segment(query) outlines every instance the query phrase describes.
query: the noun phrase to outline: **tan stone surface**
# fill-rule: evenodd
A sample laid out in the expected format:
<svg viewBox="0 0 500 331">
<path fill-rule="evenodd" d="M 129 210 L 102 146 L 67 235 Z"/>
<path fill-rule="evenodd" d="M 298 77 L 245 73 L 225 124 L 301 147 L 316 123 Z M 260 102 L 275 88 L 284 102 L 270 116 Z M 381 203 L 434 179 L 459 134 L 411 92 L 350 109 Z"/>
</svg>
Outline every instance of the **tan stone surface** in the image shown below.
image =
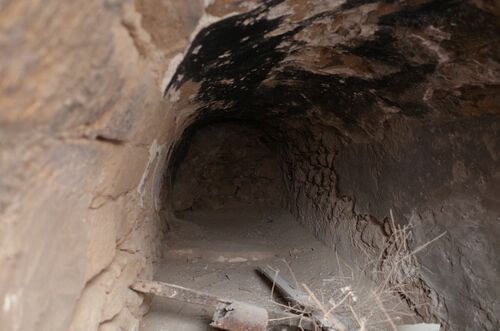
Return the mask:
<svg viewBox="0 0 500 331">
<path fill-rule="evenodd" d="M 151 274 L 155 240 L 144 238 L 159 236 L 157 216 L 152 205 L 154 191 L 150 189 L 139 199 L 137 188 L 147 172 L 145 188 L 156 187 L 151 183 L 161 172 L 165 154 L 160 155 L 155 168 L 147 169 L 148 149 L 155 138 L 171 142 L 175 134 L 170 128 L 165 108 L 161 101 L 160 83 L 171 55 L 184 49 L 201 13 L 202 8 L 175 1 L 59 1 L 3 1 L 0 5 L 0 170 L 0 322 L 1 330 L 68 330 L 70 323 L 73 330 L 96 330 L 103 319 L 115 314 L 121 326 L 138 322 L 140 301 L 127 287 L 138 273 Z M 153 29 L 164 21 L 148 18 L 166 12 L 179 20 L 167 20 L 168 40 L 150 34 L 143 26 Z M 126 268 L 117 273 L 109 271 L 116 263 L 117 245 L 134 248 L 119 263 L 135 267 L 133 272 Z M 190 13 L 190 20 L 184 21 L 185 13 Z M 147 11 L 148 21 L 145 25 L 143 17 Z"/>
</svg>

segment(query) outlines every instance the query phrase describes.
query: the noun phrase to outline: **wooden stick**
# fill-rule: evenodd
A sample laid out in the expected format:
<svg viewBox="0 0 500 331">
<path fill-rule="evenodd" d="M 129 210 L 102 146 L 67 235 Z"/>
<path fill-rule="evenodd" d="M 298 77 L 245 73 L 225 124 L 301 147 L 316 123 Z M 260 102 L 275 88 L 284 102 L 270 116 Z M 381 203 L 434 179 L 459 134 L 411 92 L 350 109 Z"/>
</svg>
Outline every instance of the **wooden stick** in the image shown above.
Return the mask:
<svg viewBox="0 0 500 331">
<path fill-rule="evenodd" d="M 252 305 L 244 304 L 240 304 L 236 301 L 205 293 L 173 284 L 156 281 L 139 280 L 130 286 L 132 289 L 141 293 L 154 295 L 188 303 L 212 307 L 220 310 L 221 304 L 229 307 L 231 304 L 236 303 L 239 308 Z M 267 325 L 280 325 L 295 326 L 307 330 L 315 330 L 315 323 L 309 318 L 299 315 L 284 312 L 268 311 L 269 320 Z M 214 317 L 214 322 L 220 322 L 222 319 Z M 240 330 L 239 326 L 235 329 L 229 330 Z M 257 310 L 263 308 L 255 307 Z M 232 322 L 232 327 L 236 324 Z"/>
<path fill-rule="evenodd" d="M 151 281 L 139 280 L 130 286 L 131 288 L 136 291 L 147 294 L 153 294 L 162 297 L 164 297 L 193 304 L 215 307 L 220 303 L 229 303 L 232 301 L 223 298 L 180 286 L 156 281 Z"/>
</svg>

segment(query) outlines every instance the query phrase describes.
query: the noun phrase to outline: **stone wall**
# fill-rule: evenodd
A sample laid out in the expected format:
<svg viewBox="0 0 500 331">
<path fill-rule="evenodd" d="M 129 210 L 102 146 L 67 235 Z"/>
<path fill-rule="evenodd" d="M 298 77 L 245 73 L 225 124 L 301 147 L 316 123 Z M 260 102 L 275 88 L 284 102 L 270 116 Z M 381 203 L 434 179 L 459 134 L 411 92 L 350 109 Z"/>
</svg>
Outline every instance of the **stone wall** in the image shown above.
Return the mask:
<svg viewBox="0 0 500 331">
<path fill-rule="evenodd" d="M 417 255 L 420 264 L 421 276 L 427 286 L 435 317 L 451 330 L 474 328 L 492 330 L 500 325 L 495 313 L 499 308 L 498 303 L 500 277 L 496 271 L 500 267 L 500 263 L 495 253 L 500 247 L 496 239 L 500 234 L 500 226 L 498 222 L 500 193 L 499 188 L 499 122 L 488 119 L 472 119 L 468 121 L 454 121 L 424 125 L 410 121 L 400 121 L 392 124 L 380 141 L 372 143 L 354 143 L 341 149 L 334 163 L 339 181 L 339 193 L 351 197 L 355 202 L 355 213 L 363 215 L 368 214 L 380 219 L 387 216 L 387 210 L 392 209 L 399 221 L 411 223 L 414 248 L 445 232 L 445 236 Z"/>
<path fill-rule="evenodd" d="M 0 73 L 0 262 L 0 325 L 2 330 L 136 330 L 145 308 L 143 298 L 127 287 L 138 277 L 151 278 L 162 226 L 157 217 L 155 200 L 169 146 L 182 130 L 177 113 L 170 113 L 162 101 L 161 81 L 170 59 L 175 53 L 183 50 L 202 13 L 202 6 L 176 1 L 54 1 L 3 1 L 0 5 Z M 160 23 L 176 40 L 161 48 L 149 31 L 165 13 L 180 19 Z"/>
<path fill-rule="evenodd" d="M 416 255 L 418 275 L 408 274 L 417 285 L 415 297 L 407 298 L 412 304 L 426 304 L 416 311 L 424 320 L 440 322 L 446 330 L 458 330 L 466 328 L 496 329 L 499 323 L 494 312 L 498 307 L 497 298 L 499 294 L 495 285 L 500 283 L 499 275 L 495 272 L 500 266 L 494 253 L 499 249 L 496 239 L 500 234 L 498 200 L 498 141 L 499 123 L 490 119 L 477 119 L 466 122 L 456 121 L 427 125 L 411 120 L 394 121 L 379 139 L 346 142 L 330 130 L 321 127 L 311 131 L 291 131 L 283 152 L 287 155 L 288 183 L 288 207 L 300 221 L 326 243 L 332 246 L 341 258 L 360 268 L 367 262 L 366 255 L 374 257 L 379 256 L 388 232 L 389 211 L 393 210 L 397 223 L 410 225 L 412 236 L 409 248 L 415 249 L 444 233 L 443 237 Z"/>
<path fill-rule="evenodd" d="M 276 152 L 272 150 L 271 142 L 267 136 L 262 132 L 249 126 L 227 123 L 213 123 L 198 129 L 189 137 L 183 159 L 178 161 L 178 169 L 173 169 L 172 208 L 176 211 L 213 209 L 243 207 L 276 207 L 280 205 L 282 192 L 281 184 L 282 180 L 280 165 Z"/>
</svg>

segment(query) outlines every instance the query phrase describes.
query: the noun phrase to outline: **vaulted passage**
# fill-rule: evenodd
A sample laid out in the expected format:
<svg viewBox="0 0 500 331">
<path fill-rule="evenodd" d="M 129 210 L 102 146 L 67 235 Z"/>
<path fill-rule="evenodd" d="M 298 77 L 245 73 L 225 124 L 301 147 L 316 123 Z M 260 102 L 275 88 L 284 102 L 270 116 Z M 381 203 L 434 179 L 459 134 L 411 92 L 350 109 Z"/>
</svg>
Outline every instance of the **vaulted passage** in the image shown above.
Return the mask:
<svg viewBox="0 0 500 331">
<path fill-rule="evenodd" d="M 498 38 L 491 33 L 499 28 L 495 15 L 467 2 L 433 2 L 417 4 L 347 2 L 341 5 L 328 4 L 299 6 L 287 1 L 265 2 L 240 15 L 232 15 L 200 30 L 167 84 L 164 97 L 176 109 L 193 109 L 184 136 L 177 141 L 163 198 L 177 219 L 188 219 L 206 229 L 206 245 L 216 247 L 219 262 L 209 274 L 216 278 L 205 290 L 252 280 L 257 288 L 259 283 L 251 269 L 268 262 L 284 272 L 278 261 L 245 254 L 239 275 L 223 280 L 224 264 L 232 271 L 239 256 L 225 257 L 222 241 L 238 244 L 246 241 L 240 233 L 266 230 L 262 239 L 292 251 L 323 242 L 316 255 L 298 256 L 299 261 L 290 268 L 297 273 L 314 270 L 312 275 L 301 274 L 317 292 L 332 290 L 332 285 L 313 281 L 339 278 L 346 267 L 358 276 L 350 282 L 333 286 L 349 288 L 365 298 L 365 306 L 378 307 L 368 294 L 384 288 L 396 301 L 393 320 L 438 321 L 444 328 L 457 329 L 474 324 L 491 330 L 496 324 L 492 308 L 498 304 L 489 290 L 499 279 L 491 267 L 497 259 L 482 244 L 496 242 L 498 211 L 490 197 L 499 195 L 493 184 L 498 163 L 495 150 L 498 146 L 498 79 L 487 72 L 498 71 L 499 52 L 486 44 L 498 45 Z M 385 319 L 382 311 L 365 312 L 367 329 L 391 329 L 390 324 L 373 322 Z M 345 305 L 336 311 L 350 329 L 364 328 Z M 279 235 L 287 221 L 291 229 L 299 225 L 304 237 Z M 270 247 L 260 248 L 257 240 L 245 244 L 244 252 L 273 251 Z M 483 307 L 471 315 L 464 310 L 463 297 L 468 298 L 469 306 Z M 235 289 L 229 294 L 265 305 L 259 298 L 249 298 Z M 274 255 L 288 261 L 291 257 L 278 249 Z M 328 257 L 320 256 L 328 246 L 333 249 Z M 355 283 L 374 284 L 355 289 Z M 198 271 L 187 285 L 195 285 Z M 491 282 L 481 282 L 481 275 L 487 275 Z M 168 281 L 171 273 L 157 275 Z M 461 265 L 464 273 L 456 274 L 457 265 Z M 341 265 L 331 265 L 337 256 Z M 274 228 L 265 222 L 275 220 Z M 311 261 L 306 266 L 300 259 Z M 493 231 L 477 231 L 478 227 Z"/>
<path fill-rule="evenodd" d="M 357 312 L 371 318 L 364 323 L 372 330 L 385 330 L 390 327 L 383 309 L 376 307 L 377 300 L 383 302 L 391 319 L 399 324 L 419 322 L 422 318 L 415 311 L 423 311 L 424 299 L 415 294 L 402 299 L 398 295 L 408 295 L 406 291 L 425 290 L 421 288 L 409 288 L 410 275 L 404 275 L 404 284 L 381 285 L 381 277 L 373 277 L 393 257 L 387 257 L 371 265 L 367 257 L 353 251 L 345 228 L 341 226 L 330 231 L 342 231 L 333 247 L 347 246 L 346 254 L 339 256 L 332 249 L 332 244 L 318 240 L 332 234 L 321 233 L 320 222 L 304 219 L 302 225 L 297 222 L 297 215 L 305 215 L 304 201 L 297 200 L 292 191 L 297 186 L 308 182 L 311 187 L 304 198 L 315 200 L 326 194 L 334 200 L 333 158 L 321 144 L 309 146 L 303 152 L 295 151 L 297 157 L 309 158 L 310 152 L 315 159 L 296 170 L 290 160 L 291 138 L 270 129 L 269 124 L 250 121 L 227 119 L 214 122 L 206 121 L 188 128 L 172 152 L 168 175 L 163 188 L 163 204 L 170 212 L 168 219 L 168 231 L 160 249 L 162 256 L 153 279 L 259 306 L 277 314 L 287 301 L 271 295 L 271 284 L 256 272 L 258 268 L 268 266 L 290 280 L 300 280 L 310 289 L 333 302 L 339 301 L 336 314 L 348 328 L 355 328 L 356 323 L 347 307 L 354 305 Z M 146 331 L 166 329 L 202 331 L 213 329 L 209 326 L 215 307 L 205 307 L 159 297 L 153 299 L 150 310 L 142 324 L 142 329 Z M 390 227 L 383 233 L 382 226 L 375 221 L 370 224 L 349 220 L 359 226 L 363 226 L 363 236 L 379 249 L 391 249 Z M 273 330 L 300 330 L 299 326 L 293 327 L 279 324 L 279 317 Z M 293 174 L 297 171 L 304 173 L 298 183 L 293 182 Z M 358 295 L 364 297 L 361 304 L 356 304 Z M 393 280 L 391 274 L 384 271 L 383 275 Z M 411 265 L 412 259 L 408 258 L 404 265 Z M 399 252 L 403 255 L 409 252 L 403 249 Z M 391 268 L 400 267 L 397 262 Z M 298 283 L 293 285 L 302 291 Z"/>
<path fill-rule="evenodd" d="M 392 330 L 403 323 L 439 323 L 442 330 L 499 330 L 500 208 L 500 8 L 495 1 L 222 0 L 202 1 L 149 0 L 88 2 L 48 0 L 36 5 L 10 1 L 0 4 L 0 74 L 0 327 L 10 331 L 209 330 L 214 308 L 185 304 L 139 291 L 138 280 L 161 281 L 256 305 L 273 313 L 286 311 L 299 316 L 300 312 L 255 270 L 267 266 L 291 282 L 328 321 L 345 325 L 347 330 Z M 278 318 L 273 330 L 294 329 Z M 314 321 L 314 313 L 306 311 L 304 317 Z"/>
</svg>

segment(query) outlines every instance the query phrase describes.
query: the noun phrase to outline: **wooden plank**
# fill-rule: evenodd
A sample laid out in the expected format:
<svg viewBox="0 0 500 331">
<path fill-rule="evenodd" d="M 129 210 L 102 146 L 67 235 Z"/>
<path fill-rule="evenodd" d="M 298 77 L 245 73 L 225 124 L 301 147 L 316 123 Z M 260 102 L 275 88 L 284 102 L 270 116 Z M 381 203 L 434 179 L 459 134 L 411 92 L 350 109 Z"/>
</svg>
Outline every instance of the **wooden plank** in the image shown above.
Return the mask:
<svg viewBox="0 0 500 331">
<path fill-rule="evenodd" d="M 213 325 L 235 331 L 243 330 L 248 321 L 240 321 L 241 315 L 246 316 L 254 316 L 260 318 L 251 320 L 254 325 L 261 325 L 265 322 L 263 318 L 265 309 L 255 306 L 228 299 L 187 288 L 177 285 L 157 281 L 139 280 L 130 286 L 132 289 L 141 293 L 154 295 L 188 303 L 212 307 L 216 309 L 216 313 L 214 314 Z M 267 311 L 266 318 L 266 323 L 270 326 L 276 325 L 285 326 L 299 327 L 305 330 L 316 330 L 316 323 L 308 317 L 284 312 Z M 234 304 L 239 310 L 235 316 L 230 316 L 234 319 L 223 318 L 219 316 L 221 307 L 232 307 Z M 279 282 L 286 287 L 285 282 Z M 255 314 L 256 310 L 260 314 Z M 247 310 L 248 306 L 252 308 Z M 245 311 L 240 310 L 245 309 Z"/>
<path fill-rule="evenodd" d="M 297 327 L 301 329 L 308 330 L 315 330 L 317 329 L 314 322 L 308 317 L 300 315 L 284 312 L 268 311 L 269 319 L 268 326 L 282 326 Z"/>
<path fill-rule="evenodd" d="M 277 273 L 269 267 L 258 267 L 257 270 L 269 280 L 276 287 L 283 298 L 290 302 L 288 303 L 293 306 L 300 306 L 304 308 L 311 307 L 311 304 L 308 299 L 307 295 L 294 287 L 279 274 L 275 274 Z"/>
<path fill-rule="evenodd" d="M 215 307 L 220 303 L 230 303 L 231 301 L 223 298 L 180 286 L 162 282 L 154 281 L 138 280 L 130 287 L 139 292 L 147 294 L 151 294 L 193 304 Z"/>
</svg>

